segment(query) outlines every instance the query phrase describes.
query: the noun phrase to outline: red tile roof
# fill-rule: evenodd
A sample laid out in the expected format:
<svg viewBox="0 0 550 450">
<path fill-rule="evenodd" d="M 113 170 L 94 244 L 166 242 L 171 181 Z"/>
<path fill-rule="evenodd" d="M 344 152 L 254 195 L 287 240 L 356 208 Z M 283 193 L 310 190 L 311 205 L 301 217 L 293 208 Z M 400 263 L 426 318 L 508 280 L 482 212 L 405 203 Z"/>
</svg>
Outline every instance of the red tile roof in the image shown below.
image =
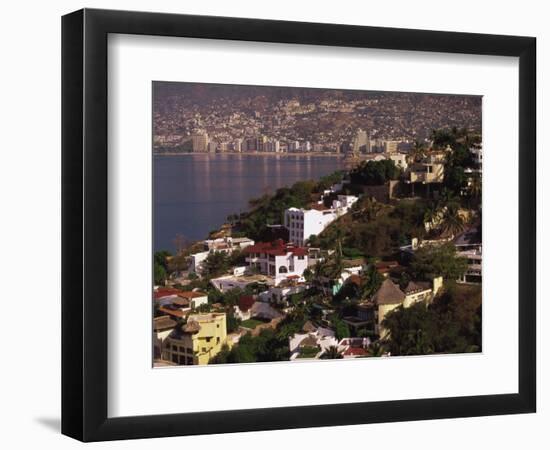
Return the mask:
<svg viewBox="0 0 550 450">
<path fill-rule="evenodd" d="M 179 295 L 183 292 L 178 289 L 172 288 L 166 288 L 162 287 L 164 288 L 160 288 L 155 291 L 154 292 L 154 298 L 157 299 L 175 295 Z"/>
<path fill-rule="evenodd" d="M 241 311 L 244 312 L 248 311 L 256 301 L 254 297 L 252 296 L 241 296 L 238 301 L 238 306 Z"/>
<path fill-rule="evenodd" d="M 343 354 L 345 356 L 364 356 L 368 354 L 367 350 L 361 347 L 350 347 L 344 351 Z"/>
<path fill-rule="evenodd" d="M 248 254 L 256 253 L 260 253 L 268 254 L 274 256 L 284 256 L 291 252 L 295 256 L 303 256 L 307 255 L 307 248 L 297 247 L 290 243 L 286 244 L 281 238 L 277 240 L 272 242 L 259 242 L 251 246 L 247 246 L 243 251 Z"/>
<path fill-rule="evenodd" d="M 194 291 L 185 291 L 181 292 L 181 290 L 177 295 L 185 299 L 190 299 L 207 296 L 207 294 L 202 292 Z"/>
</svg>

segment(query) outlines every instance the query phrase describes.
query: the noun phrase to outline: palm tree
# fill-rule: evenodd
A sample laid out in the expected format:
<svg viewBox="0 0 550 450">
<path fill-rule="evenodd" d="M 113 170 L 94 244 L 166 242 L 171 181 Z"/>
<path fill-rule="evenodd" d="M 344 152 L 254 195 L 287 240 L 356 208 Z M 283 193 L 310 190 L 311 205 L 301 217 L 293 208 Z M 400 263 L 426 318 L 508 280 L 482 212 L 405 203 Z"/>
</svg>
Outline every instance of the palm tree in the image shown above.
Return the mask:
<svg viewBox="0 0 550 450">
<path fill-rule="evenodd" d="M 378 341 L 377 341 L 373 343 L 368 347 L 368 352 L 370 356 L 375 357 L 379 357 L 384 356 L 387 352 L 387 350 L 385 346 L 382 342 Z"/>
<path fill-rule="evenodd" d="M 414 143 L 412 148 L 410 152 L 409 151 L 408 164 L 421 161 L 424 158 L 426 149 L 424 143 L 421 142 L 416 140 Z"/>
<path fill-rule="evenodd" d="M 430 227 L 425 231 L 429 231 L 437 226 L 437 222 L 439 218 L 441 213 L 435 204 L 430 204 L 424 212 L 423 219 L 423 226 L 426 228 Z"/>
<path fill-rule="evenodd" d="M 441 223 L 441 227 L 443 234 L 450 236 L 455 236 L 461 233 L 465 229 L 465 224 L 463 219 L 459 212 L 459 208 L 453 204 L 449 204 L 445 209 L 443 213 Z"/>
<path fill-rule="evenodd" d="M 320 357 L 322 359 L 341 359 L 344 357 L 343 356 L 340 352 L 337 346 L 329 346 L 325 351 Z"/>
</svg>

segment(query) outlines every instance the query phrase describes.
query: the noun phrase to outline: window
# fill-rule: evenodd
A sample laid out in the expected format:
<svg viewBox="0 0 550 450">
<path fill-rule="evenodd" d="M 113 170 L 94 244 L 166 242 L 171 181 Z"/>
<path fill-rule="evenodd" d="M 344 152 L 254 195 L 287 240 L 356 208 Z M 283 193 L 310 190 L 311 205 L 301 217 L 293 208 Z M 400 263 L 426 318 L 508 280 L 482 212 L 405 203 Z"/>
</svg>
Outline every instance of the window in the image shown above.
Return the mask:
<svg viewBox="0 0 550 450">
<path fill-rule="evenodd" d="M 186 360 L 187 365 L 193 365 L 193 358 L 189 357 L 187 357 Z"/>
<path fill-rule="evenodd" d="M 208 344 L 211 340 L 211 337 L 206 337 L 206 341 Z"/>
<path fill-rule="evenodd" d="M 220 341 L 220 337 L 217 337 L 216 339 L 216 343 L 218 343 L 219 345 Z"/>
<path fill-rule="evenodd" d="M 176 345 L 172 345 L 172 351 L 176 352 L 178 351 L 178 347 Z"/>
<path fill-rule="evenodd" d="M 288 273 L 288 269 L 284 266 L 280 266 L 279 269 L 279 273 Z"/>
</svg>

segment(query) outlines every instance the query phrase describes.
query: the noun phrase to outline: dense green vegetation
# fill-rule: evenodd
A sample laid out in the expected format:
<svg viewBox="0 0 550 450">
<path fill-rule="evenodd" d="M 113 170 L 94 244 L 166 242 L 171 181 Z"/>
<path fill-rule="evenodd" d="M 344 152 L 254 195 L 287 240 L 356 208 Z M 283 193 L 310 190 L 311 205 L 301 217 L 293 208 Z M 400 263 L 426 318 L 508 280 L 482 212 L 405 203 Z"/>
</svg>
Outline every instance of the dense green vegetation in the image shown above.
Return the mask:
<svg viewBox="0 0 550 450">
<path fill-rule="evenodd" d="M 477 352 L 481 351 L 481 287 L 461 286 L 450 283 L 446 288 L 445 293 L 431 305 L 427 306 L 422 303 L 415 304 L 408 308 L 399 307 L 387 315 L 383 324 L 389 331 L 389 337 L 383 345 L 394 355 L 417 355 L 439 353 L 454 353 Z"/>
<path fill-rule="evenodd" d="M 390 180 L 397 180 L 401 174 L 401 170 L 395 165 L 394 161 L 390 160 L 373 161 L 362 161 L 357 167 L 350 171 L 350 179 L 352 184 L 365 185 L 369 186 L 372 185 L 380 185 L 385 183 Z"/>
<path fill-rule="evenodd" d="M 451 242 L 446 244 L 435 246 L 426 246 L 418 249 L 415 253 L 410 266 L 410 271 L 416 279 L 429 279 L 437 276 L 441 276 L 446 280 L 456 280 L 464 274 L 467 268 L 467 259 L 462 257 L 457 256 L 456 248 Z"/>
<path fill-rule="evenodd" d="M 268 225 L 281 224 L 283 219 L 284 211 L 289 207 L 304 208 L 310 206 L 312 202 L 318 200 L 323 191 L 341 180 L 343 176 L 343 171 L 337 171 L 322 178 L 318 181 L 308 180 L 297 182 L 290 187 L 284 187 L 279 189 L 272 195 L 265 195 L 250 201 L 250 211 L 237 215 L 232 215 L 228 217 L 228 221 L 234 225 L 236 235 L 244 235 L 258 241 L 268 241 L 273 238 L 273 234 Z"/>
<path fill-rule="evenodd" d="M 213 364 L 263 362 L 289 360 L 288 338 L 282 334 L 278 333 L 271 329 L 265 329 L 260 332 L 258 336 L 254 336 L 247 334 L 241 337 L 238 344 L 231 349 L 225 346 L 219 354 L 209 362 Z"/>
<path fill-rule="evenodd" d="M 168 266 L 167 259 L 170 255 L 170 253 L 166 251 L 158 251 L 160 252 L 155 252 L 153 260 L 154 268 L 154 284 L 159 285 L 164 284 L 167 277 L 168 271 Z"/>
</svg>

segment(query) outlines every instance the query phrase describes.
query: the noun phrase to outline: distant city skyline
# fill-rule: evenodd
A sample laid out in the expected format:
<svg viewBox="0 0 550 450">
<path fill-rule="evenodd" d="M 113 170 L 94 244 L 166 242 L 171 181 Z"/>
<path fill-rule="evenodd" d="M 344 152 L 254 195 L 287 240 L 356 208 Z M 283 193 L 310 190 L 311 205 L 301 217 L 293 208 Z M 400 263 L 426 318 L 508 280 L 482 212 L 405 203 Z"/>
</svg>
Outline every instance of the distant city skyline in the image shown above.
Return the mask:
<svg viewBox="0 0 550 450">
<path fill-rule="evenodd" d="M 239 153 L 243 152 L 296 153 L 312 152 L 326 153 L 407 151 L 414 140 L 426 141 L 433 129 L 458 127 L 477 133 L 481 132 L 481 96 L 307 88 L 231 85 L 155 81 L 153 85 L 153 149 L 157 152 Z"/>
</svg>

